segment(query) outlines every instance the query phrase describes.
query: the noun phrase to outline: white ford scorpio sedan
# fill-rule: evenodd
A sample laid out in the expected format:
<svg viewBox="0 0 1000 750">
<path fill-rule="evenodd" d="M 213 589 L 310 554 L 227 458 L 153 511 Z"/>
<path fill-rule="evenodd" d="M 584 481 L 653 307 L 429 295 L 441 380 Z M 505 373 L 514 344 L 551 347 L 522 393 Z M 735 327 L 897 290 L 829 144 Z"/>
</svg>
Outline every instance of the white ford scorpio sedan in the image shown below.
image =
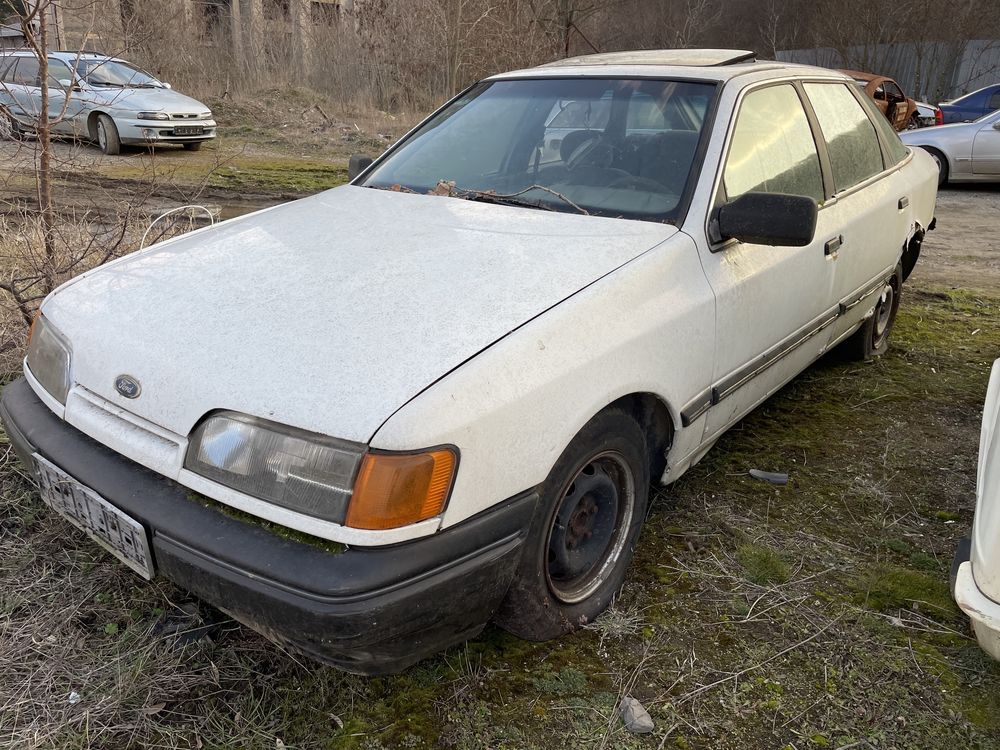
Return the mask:
<svg viewBox="0 0 1000 750">
<path fill-rule="evenodd" d="M 622 584 L 647 511 L 650 481 L 673 482 L 704 455 L 724 431 L 836 344 L 862 359 L 885 351 L 902 289 L 934 217 L 937 169 L 926 152 L 906 149 L 881 115 L 848 78 L 828 70 L 753 60 L 753 54 L 714 50 L 629 52 L 580 58 L 488 78 L 456 97 L 342 187 L 177 238 L 84 273 L 46 298 L 34 327 L 22 379 L 4 389 L 0 412 L 13 445 L 37 479 L 43 499 L 145 577 L 161 574 L 277 641 L 350 671 L 388 673 L 477 634 L 490 619 L 524 638 L 548 640 L 599 616 Z"/>
</svg>

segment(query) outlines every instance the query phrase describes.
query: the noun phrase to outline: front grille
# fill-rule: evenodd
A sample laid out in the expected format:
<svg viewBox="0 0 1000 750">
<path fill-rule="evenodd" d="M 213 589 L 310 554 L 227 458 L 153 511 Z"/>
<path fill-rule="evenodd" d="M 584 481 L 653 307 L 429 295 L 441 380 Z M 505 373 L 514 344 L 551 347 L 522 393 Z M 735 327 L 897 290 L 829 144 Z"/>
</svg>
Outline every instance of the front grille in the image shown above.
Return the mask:
<svg viewBox="0 0 1000 750">
<path fill-rule="evenodd" d="M 171 114 L 171 119 L 178 120 L 194 119 L 198 119 L 199 115 L 196 113 L 185 113 L 181 114 Z"/>
</svg>

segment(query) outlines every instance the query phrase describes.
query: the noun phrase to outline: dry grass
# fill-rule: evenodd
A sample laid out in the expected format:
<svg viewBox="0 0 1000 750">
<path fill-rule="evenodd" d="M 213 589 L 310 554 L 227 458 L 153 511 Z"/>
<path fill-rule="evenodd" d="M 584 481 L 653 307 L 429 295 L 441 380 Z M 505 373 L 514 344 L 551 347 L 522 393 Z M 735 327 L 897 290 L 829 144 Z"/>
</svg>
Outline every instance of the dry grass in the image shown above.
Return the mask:
<svg viewBox="0 0 1000 750">
<path fill-rule="evenodd" d="M 922 284 L 918 276 L 908 287 L 889 355 L 863 366 L 829 359 L 817 364 L 729 433 L 699 466 L 657 498 L 625 587 L 609 612 L 577 634 L 546 644 L 526 643 L 490 627 L 480 638 L 391 678 L 353 677 L 291 655 L 162 581 L 143 582 L 42 506 L 0 432 L 0 746 L 15 748 L 417 748 L 733 748 L 990 748 L 1000 743 L 1000 669 L 979 652 L 947 590 L 947 571 L 954 545 L 971 523 L 977 429 L 989 365 L 1000 348 L 1000 296 Z M 0 327 L 8 351 L 0 354 L 0 382 L 16 376 L 25 325 L 7 301 Z M 626 693 L 641 699 L 658 725 L 650 738 L 633 738 L 621 726 L 616 707 Z M 0 252 L 16 267 L 29 261 L 20 248 L 38 245 L 31 222 L 18 219 L 0 234 Z M 92 221 L 64 227 L 66 248 L 97 240 Z M 788 471 L 792 481 L 781 488 L 748 477 L 751 467 Z M 929 259 L 962 248 L 943 228 L 932 236 Z"/>
</svg>

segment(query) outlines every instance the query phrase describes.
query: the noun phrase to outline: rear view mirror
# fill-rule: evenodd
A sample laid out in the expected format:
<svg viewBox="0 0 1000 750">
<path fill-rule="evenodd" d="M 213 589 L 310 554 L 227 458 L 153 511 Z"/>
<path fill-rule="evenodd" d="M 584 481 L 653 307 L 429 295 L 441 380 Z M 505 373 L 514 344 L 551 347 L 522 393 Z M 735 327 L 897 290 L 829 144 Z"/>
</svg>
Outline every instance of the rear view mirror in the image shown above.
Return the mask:
<svg viewBox="0 0 1000 750">
<path fill-rule="evenodd" d="M 68 79 L 62 79 L 58 81 L 58 82 L 61 87 L 65 89 L 70 89 L 73 85 L 72 81 Z"/>
<path fill-rule="evenodd" d="M 371 157 L 363 154 L 354 154 L 349 158 L 348 177 L 351 182 L 367 169 L 374 161 Z"/>
<path fill-rule="evenodd" d="M 718 214 L 718 227 L 723 239 L 736 239 L 743 242 L 762 245 L 799 247 L 809 245 L 814 239 L 818 208 L 815 200 L 807 197 L 773 193 L 750 192 L 742 195 L 721 207 Z"/>
</svg>

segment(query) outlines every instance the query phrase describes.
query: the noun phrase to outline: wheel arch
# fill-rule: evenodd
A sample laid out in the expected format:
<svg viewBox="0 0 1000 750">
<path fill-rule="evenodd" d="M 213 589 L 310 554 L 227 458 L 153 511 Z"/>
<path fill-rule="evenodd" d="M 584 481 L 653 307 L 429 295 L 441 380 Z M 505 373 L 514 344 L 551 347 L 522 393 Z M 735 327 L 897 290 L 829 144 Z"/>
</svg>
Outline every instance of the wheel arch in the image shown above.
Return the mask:
<svg viewBox="0 0 1000 750">
<path fill-rule="evenodd" d="M 93 109 L 87 116 L 87 129 L 90 140 L 97 141 L 97 123 L 100 115 L 105 115 L 112 119 L 114 119 L 110 113 L 102 109 Z"/>
<path fill-rule="evenodd" d="M 658 482 L 667 464 L 667 455 L 672 446 L 676 428 L 673 414 L 666 401 L 656 394 L 647 391 L 630 393 L 615 400 L 601 411 L 612 408 L 619 408 L 634 417 L 646 435 L 650 461 L 650 477 Z"/>
</svg>

